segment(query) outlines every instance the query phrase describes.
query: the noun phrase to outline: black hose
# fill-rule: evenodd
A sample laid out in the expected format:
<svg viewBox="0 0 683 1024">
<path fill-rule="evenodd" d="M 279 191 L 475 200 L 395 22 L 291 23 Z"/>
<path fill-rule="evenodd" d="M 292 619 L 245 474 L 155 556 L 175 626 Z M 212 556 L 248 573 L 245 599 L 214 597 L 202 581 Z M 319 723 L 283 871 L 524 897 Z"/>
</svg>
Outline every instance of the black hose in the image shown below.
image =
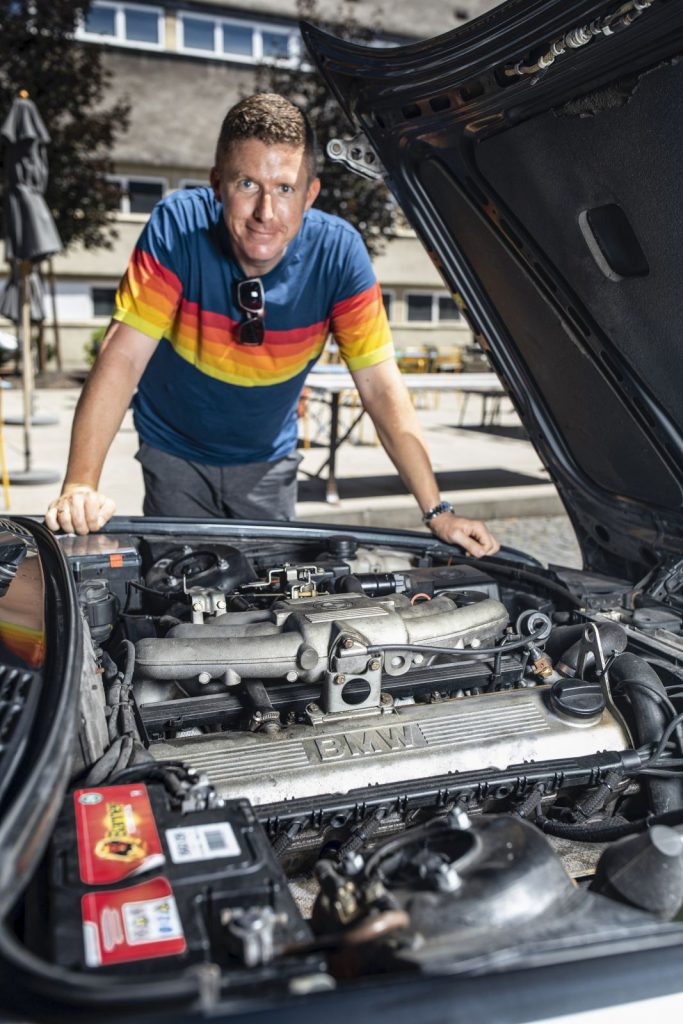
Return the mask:
<svg viewBox="0 0 683 1024">
<path fill-rule="evenodd" d="M 625 836 L 643 832 L 656 825 L 679 826 L 683 823 L 683 810 L 677 810 L 630 821 L 620 817 L 613 818 L 608 822 L 593 825 L 564 823 L 543 817 L 537 818 L 536 825 L 546 834 L 561 838 L 571 839 L 582 842 L 604 842 L 618 839 Z"/>
<path fill-rule="evenodd" d="M 541 806 L 544 791 L 543 787 L 537 785 L 516 809 L 516 814 L 522 818 L 528 818 L 533 814 L 535 817 L 537 815 Z"/>
<path fill-rule="evenodd" d="M 585 623 L 578 626 L 556 627 L 545 645 L 545 653 L 554 661 L 559 661 L 558 670 L 567 675 L 575 675 L 578 667 L 578 660 L 583 644 L 583 634 L 590 626 L 598 632 L 602 648 L 607 658 L 614 653 L 622 654 L 626 649 L 628 639 L 625 629 L 618 624 L 605 622 L 606 623 Z M 594 663 L 594 655 L 588 654 L 588 664 Z"/>
<path fill-rule="evenodd" d="M 560 838 L 571 839 L 583 842 L 604 842 L 613 840 L 645 830 L 646 826 L 646 819 L 642 819 L 632 822 L 620 817 L 613 819 L 609 822 L 590 825 L 581 823 L 565 823 L 542 817 L 537 818 L 535 823 L 545 834 Z"/>
<path fill-rule="evenodd" d="M 632 726 L 638 746 L 658 745 L 667 730 L 669 716 L 666 704 L 668 697 L 664 686 L 654 669 L 643 659 L 631 653 L 623 653 L 615 659 L 610 669 L 610 678 L 613 688 L 627 690 L 632 711 Z M 657 814 L 683 809 L 683 781 L 678 779 L 647 776 L 643 783 L 651 811 Z"/>
<path fill-rule="evenodd" d="M 618 784 L 622 781 L 624 774 L 623 769 L 609 771 L 603 782 L 580 803 L 574 809 L 574 816 L 586 822 L 600 810 L 611 795 L 616 795 Z"/>
</svg>

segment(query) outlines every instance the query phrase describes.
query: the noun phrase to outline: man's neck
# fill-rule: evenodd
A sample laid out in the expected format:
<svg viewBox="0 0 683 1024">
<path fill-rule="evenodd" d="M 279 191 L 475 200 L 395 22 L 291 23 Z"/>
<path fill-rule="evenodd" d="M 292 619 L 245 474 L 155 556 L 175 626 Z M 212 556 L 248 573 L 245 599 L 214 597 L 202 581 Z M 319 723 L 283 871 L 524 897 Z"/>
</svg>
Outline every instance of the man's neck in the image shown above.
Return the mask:
<svg viewBox="0 0 683 1024">
<path fill-rule="evenodd" d="M 266 263 L 250 263 L 241 259 L 236 259 L 246 278 L 252 278 L 256 277 L 261 278 L 265 276 L 277 267 L 285 257 L 288 247 L 287 245 L 284 250 L 276 260 Z"/>
</svg>

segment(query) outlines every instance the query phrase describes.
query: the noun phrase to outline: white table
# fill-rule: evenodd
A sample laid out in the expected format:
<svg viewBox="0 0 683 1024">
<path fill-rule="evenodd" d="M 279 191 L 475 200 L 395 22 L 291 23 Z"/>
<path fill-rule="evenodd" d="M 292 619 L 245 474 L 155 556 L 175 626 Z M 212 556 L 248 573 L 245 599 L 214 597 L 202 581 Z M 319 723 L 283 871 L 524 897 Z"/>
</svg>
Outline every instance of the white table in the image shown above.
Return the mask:
<svg viewBox="0 0 683 1024">
<path fill-rule="evenodd" d="M 339 407 L 341 394 L 358 394 L 351 373 L 343 366 L 325 365 L 310 372 L 305 381 L 305 386 L 311 395 L 328 404 L 330 408 L 329 449 L 328 457 L 314 474 L 307 474 L 314 478 L 320 478 L 327 468 L 325 501 L 334 504 L 339 503 L 339 498 L 336 480 L 336 456 L 339 446 L 345 442 L 364 414 L 362 406 L 350 425 L 339 437 Z M 482 421 L 486 418 L 486 403 L 491 398 L 498 401 L 497 410 L 504 391 L 495 373 L 447 373 L 415 373 L 402 375 L 409 392 L 450 392 L 463 394 L 464 399 L 460 422 L 464 413 L 464 407 L 470 394 L 480 394 L 484 403 Z"/>
</svg>

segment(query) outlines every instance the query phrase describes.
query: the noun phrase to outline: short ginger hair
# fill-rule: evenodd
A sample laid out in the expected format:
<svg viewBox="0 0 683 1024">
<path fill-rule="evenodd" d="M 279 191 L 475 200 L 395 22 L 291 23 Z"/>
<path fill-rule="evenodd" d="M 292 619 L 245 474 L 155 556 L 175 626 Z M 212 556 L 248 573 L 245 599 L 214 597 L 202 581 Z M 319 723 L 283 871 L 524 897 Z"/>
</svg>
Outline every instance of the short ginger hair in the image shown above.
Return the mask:
<svg viewBox="0 0 683 1024">
<path fill-rule="evenodd" d="M 247 139 L 257 139 L 268 145 L 284 144 L 303 148 L 310 182 L 318 173 L 318 151 L 316 139 L 308 119 L 301 109 L 283 96 L 275 93 L 257 93 L 240 101 L 230 109 L 223 120 L 216 145 L 215 164 L 220 171 L 234 142 Z"/>
</svg>

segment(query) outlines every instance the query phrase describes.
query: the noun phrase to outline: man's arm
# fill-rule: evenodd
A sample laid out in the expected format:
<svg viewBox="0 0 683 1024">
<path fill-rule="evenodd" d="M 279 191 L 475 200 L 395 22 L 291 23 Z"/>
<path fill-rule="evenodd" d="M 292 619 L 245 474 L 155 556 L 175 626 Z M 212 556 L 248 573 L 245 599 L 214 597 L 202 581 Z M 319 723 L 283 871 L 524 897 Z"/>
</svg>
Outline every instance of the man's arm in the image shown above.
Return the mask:
<svg viewBox="0 0 683 1024">
<path fill-rule="evenodd" d="M 410 396 L 394 359 L 351 372 L 364 407 L 371 417 L 381 442 L 404 482 L 414 496 L 423 513 L 438 505 L 441 499 L 425 443 Z M 484 523 L 446 512 L 433 518 L 428 525 L 434 534 L 443 542 L 461 545 L 468 553 L 478 557 L 494 554 L 500 547 Z"/>
<path fill-rule="evenodd" d="M 46 525 L 53 531 L 61 530 L 81 534 L 100 529 L 115 512 L 114 501 L 97 491 L 104 461 L 110 446 L 120 426 L 133 394 L 158 342 L 123 322 L 112 321 L 102 342 L 96 362 L 88 377 L 78 402 L 73 422 L 67 471 L 60 497 L 50 503 L 45 518 Z"/>
</svg>

